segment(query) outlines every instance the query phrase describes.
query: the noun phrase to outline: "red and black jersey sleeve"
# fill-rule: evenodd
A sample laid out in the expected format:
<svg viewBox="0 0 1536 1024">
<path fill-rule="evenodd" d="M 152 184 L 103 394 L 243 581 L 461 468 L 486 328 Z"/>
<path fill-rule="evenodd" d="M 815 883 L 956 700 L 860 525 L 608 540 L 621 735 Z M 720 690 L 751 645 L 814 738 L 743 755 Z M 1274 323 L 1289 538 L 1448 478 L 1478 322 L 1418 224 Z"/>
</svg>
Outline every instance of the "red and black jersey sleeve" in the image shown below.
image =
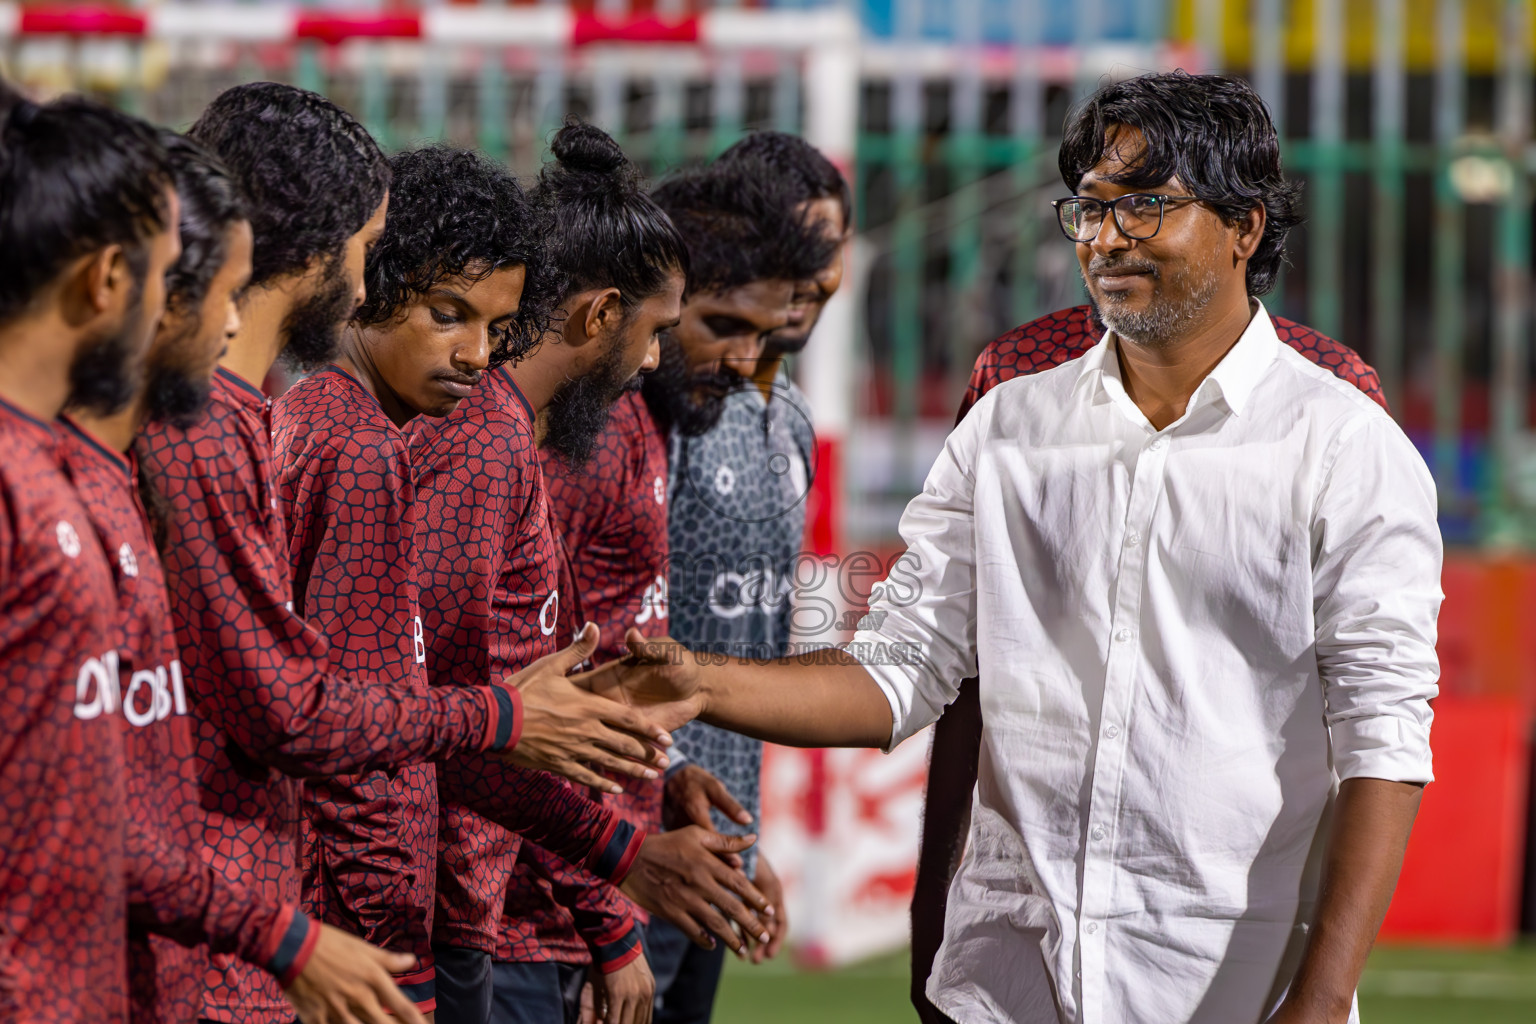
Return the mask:
<svg viewBox="0 0 1536 1024">
<path fill-rule="evenodd" d="M 608 883 L 564 861 L 526 840 L 519 849 L 517 863 L 508 895 L 495 957 L 496 961 L 594 964 L 604 973 L 615 972 L 641 955 L 638 923 L 630 902 Z"/>
<path fill-rule="evenodd" d="M 88 517 L 65 474 L 54 428 L 0 401 L 0 613 L 0 819 L 0 1020 L 47 1024 L 123 1020 L 126 1014 L 124 803 L 122 728 L 115 633 L 116 605 L 111 573 Z"/>
<path fill-rule="evenodd" d="M 303 969 L 319 937 L 319 928 L 292 905 L 270 903 L 251 890 L 220 875 L 193 852 L 129 818 L 125 843 L 126 882 L 130 921 L 153 934 L 168 938 L 188 948 L 206 945 L 215 953 L 232 954 L 269 972 L 280 985 L 287 986 Z M 149 1020 L 190 1020 L 165 1013 L 171 1007 L 162 1004 Z M 190 993 L 165 993 L 179 1002 Z M 200 996 L 200 986 L 193 986 L 190 996 Z"/>
<path fill-rule="evenodd" d="M 280 976 L 302 970 L 309 947 L 303 942 L 283 944 L 281 937 L 293 928 L 305 933 L 309 922 L 292 907 L 260 898 L 256 893 L 223 878 L 193 854 L 198 780 L 185 769 L 193 749 L 191 722 L 169 614 L 163 574 L 139 499 L 132 459 L 110 448 L 67 419 L 59 434 L 64 463 L 111 568 L 117 601 L 116 644 L 125 738 L 128 836 L 125 865 L 130 919 L 127 952 L 130 1020 L 137 1024 L 188 1021 L 198 1018 L 209 951 L 230 953 Z"/>
<path fill-rule="evenodd" d="M 504 367 L 488 375 L 477 393 L 445 419 L 412 422 L 412 446 L 420 519 L 420 582 L 429 676 L 435 688 L 470 685 L 515 672 L 559 647 L 558 561 L 545 507 L 542 474 L 533 442 L 533 413 Z M 439 892 L 434 927 L 436 942 L 494 952 L 497 925 L 517 850 L 516 832 L 604 878 L 622 878 L 644 836 L 555 776 L 516 768 L 485 757 L 459 759 L 439 766 L 440 822 Z"/>
<path fill-rule="evenodd" d="M 957 416 L 958 423 L 981 396 L 996 385 L 1017 376 L 1043 371 L 1082 355 L 1099 342 L 1106 328 L 1093 314 L 1091 305 L 1081 305 L 1052 313 L 1025 323 L 989 343 L 978 356 Z M 1377 374 L 1354 350 L 1310 328 L 1282 317 L 1271 317 L 1278 337 L 1293 349 L 1352 384 L 1384 408 L 1388 407 Z"/>
<path fill-rule="evenodd" d="M 415 692 L 426 692 L 425 649 L 416 584 L 416 502 L 406 439 L 363 385 L 337 366 L 296 382 L 273 406 L 273 440 L 279 507 L 287 526 L 297 612 L 329 639 L 332 663 L 363 683 L 400 679 Z M 303 884 L 305 907 L 321 919 L 384 948 L 411 953 L 428 966 L 437 854 L 438 804 L 435 764 L 312 780 L 304 791 Z"/>
</svg>

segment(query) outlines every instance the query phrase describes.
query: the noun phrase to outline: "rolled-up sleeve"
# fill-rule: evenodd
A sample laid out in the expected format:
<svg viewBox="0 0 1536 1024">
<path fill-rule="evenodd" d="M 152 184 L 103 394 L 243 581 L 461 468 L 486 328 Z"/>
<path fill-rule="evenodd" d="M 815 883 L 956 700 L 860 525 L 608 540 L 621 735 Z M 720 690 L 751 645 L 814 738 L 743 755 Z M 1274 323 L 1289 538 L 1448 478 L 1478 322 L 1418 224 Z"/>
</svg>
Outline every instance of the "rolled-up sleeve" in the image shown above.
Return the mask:
<svg viewBox="0 0 1536 1024">
<path fill-rule="evenodd" d="M 1318 497 L 1312 532 L 1316 652 L 1336 773 L 1341 780 L 1361 777 L 1422 784 L 1432 780 L 1430 700 L 1438 694 L 1439 663 L 1435 649 L 1443 551 L 1433 481 L 1423 461 L 1395 423 L 1381 415 L 1339 434 Z"/>
<path fill-rule="evenodd" d="M 900 533 L 908 548 L 884 581 L 872 589 L 868 615 L 848 647 L 879 685 L 891 705 L 893 728 L 887 751 L 933 722 L 956 697 L 960 680 L 977 674 L 973 472 L 981 428 L 991 417 L 972 414 L 951 434 L 924 484 L 923 491 L 910 502 L 901 518 Z"/>
</svg>

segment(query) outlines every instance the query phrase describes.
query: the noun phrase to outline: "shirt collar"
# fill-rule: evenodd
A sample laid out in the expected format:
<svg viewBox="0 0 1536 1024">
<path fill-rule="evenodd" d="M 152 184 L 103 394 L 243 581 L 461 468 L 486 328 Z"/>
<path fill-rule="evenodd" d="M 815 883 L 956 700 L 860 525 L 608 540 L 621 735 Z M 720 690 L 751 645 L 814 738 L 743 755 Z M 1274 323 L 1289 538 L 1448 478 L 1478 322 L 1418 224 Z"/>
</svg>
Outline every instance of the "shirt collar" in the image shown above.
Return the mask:
<svg viewBox="0 0 1536 1024">
<path fill-rule="evenodd" d="M 536 421 L 536 414 L 528 400 L 523 393 L 510 372 L 510 368 L 503 364 L 495 372 L 505 383 L 526 415 L 528 422 L 532 423 Z"/>
<path fill-rule="evenodd" d="M 62 422 L 89 450 L 93 452 L 103 461 L 125 474 L 129 473 L 132 468 L 127 455 L 110 447 L 66 414 L 60 417 Z"/>
<path fill-rule="evenodd" d="M 1213 391 L 1220 393 L 1233 413 L 1240 416 L 1263 375 L 1277 356 L 1281 345 L 1268 312 L 1259 300 L 1251 299 L 1253 314 L 1247 327 L 1234 345 L 1195 390 L 1188 406 L 1192 409 L 1208 400 L 1205 396 Z M 1099 343 L 1082 356 L 1077 386 L 1100 384 L 1112 399 L 1129 398 L 1125 394 L 1114 346 L 1116 340 L 1112 331 L 1106 330 Z"/>
<path fill-rule="evenodd" d="M 215 371 L 215 381 L 223 385 L 224 389 L 232 395 L 242 404 L 258 409 L 265 408 L 267 397 L 261 389 L 227 368 L 220 366 Z"/>
</svg>

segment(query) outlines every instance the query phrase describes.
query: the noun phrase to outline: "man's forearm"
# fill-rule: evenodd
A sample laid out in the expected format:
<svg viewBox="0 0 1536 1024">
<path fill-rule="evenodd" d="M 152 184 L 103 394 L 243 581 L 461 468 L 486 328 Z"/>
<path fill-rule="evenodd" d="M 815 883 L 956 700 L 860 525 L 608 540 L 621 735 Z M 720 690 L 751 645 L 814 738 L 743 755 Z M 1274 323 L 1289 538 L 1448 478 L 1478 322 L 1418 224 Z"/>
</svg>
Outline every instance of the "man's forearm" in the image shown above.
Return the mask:
<svg viewBox="0 0 1536 1024">
<path fill-rule="evenodd" d="M 844 652 L 830 648 L 769 662 L 732 659 L 725 664 L 703 666 L 700 693 L 704 703 L 699 719 L 713 725 L 769 742 L 799 747 L 884 747 L 891 739 L 893 723 L 890 705 L 884 693 L 864 667 Z M 694 657 L 683 650 L 682 657 Z"/>
<path fill-rule="evenodd" d="M 1358 778 L 1344 781 L 1340 786 L 1326 858 L 1321 895 L 1304 957 L 1288 996 L 1274 1021 L 1286 1024 L 1344 1022 L 1368 956 L 1389 905 L 1400 872 L 1410 832 L 1422 793 L 1422 785 Z"/>
</svg>

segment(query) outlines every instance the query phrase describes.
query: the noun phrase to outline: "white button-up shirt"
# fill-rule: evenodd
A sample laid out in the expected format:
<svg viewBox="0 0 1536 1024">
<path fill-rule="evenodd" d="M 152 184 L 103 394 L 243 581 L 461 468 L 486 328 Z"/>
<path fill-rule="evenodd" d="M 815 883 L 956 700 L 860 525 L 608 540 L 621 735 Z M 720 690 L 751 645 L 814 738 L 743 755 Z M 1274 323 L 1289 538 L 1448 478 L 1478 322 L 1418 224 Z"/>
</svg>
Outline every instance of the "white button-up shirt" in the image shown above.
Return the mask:
<svg viewBox="0 0 1536 1024">
<path fill-rule="evenodd" d="M 936 719 L 966 676 L 979 675 L 984 731 L 967 853 L 950 890 L 945 936 L 927 989 L 935 1004 L 960 1023 L 1053 1021 L 1117 1024 L 1188 1021 L 1253 1024 L 1274 1008 L 1294 973 L 1315 903 L 1330 810 L 1338 781 L 1356 776 L 1417 783 L 1431 780 L 1429 700 L 1437 694 L 1436 624 L 1442 551 L 1432 478 L 1395 422 L 1361 393 L 1282 344 L 1261 306 L 1240 340 L 1195 391 L 1182 418 L 1156 431 L 1124 390 L 1112 333 L 1076 362 L 998 385 L 959 424 L 900 524 L 908 559 L 878 591 L 854 646 L 891 702 L 894 744 Z"/>
</svg>

